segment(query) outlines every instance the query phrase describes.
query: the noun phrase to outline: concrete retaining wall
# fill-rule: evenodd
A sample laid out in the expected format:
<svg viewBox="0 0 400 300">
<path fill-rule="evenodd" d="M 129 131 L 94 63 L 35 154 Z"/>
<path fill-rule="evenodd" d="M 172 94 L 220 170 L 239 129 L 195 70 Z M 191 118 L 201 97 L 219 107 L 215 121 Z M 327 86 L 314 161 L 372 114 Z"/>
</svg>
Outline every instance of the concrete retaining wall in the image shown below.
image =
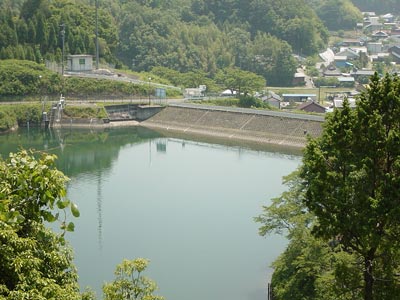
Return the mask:
<svg viewBox="0 0 400 300">
<path fill-rule="evenodd" d="M 252 110 L 243 110 L 242 112 L 207 109 L 201 108 L 169 106 L 141 124 L 147 127 L 157 129 L 157 128 L 184 133 L 191 135 L 195 134 L 248 141 L 259 143 L 266 143 L 284 145 L 298 147 L 304 147 L 308 135 L 315 137 L 319 136 L 322 131 L 323 118 L 316 118 L 312 115 L 309 120 L 302 114 L 300 119 L 294 116 L 290 117 L 285 114 L 276 113 L 272 116 L 263 114 Z"/>
<path fill-rule="evenodd" d="M 164 107 L 158 106 L 138 106 L 137 112 L 136 115 L 136 120 L 140 121 L 144 121 L 160 112 Z"/>
<path fill-rule="evenodd" d="M 63 117 L 60 122 L 54 122 L 53 125 L 55 127 L 103 127 L 107 126 L 102 119 L 92 118 L 93 119 L 77 118 L 71 118 Z"/>
</svg>

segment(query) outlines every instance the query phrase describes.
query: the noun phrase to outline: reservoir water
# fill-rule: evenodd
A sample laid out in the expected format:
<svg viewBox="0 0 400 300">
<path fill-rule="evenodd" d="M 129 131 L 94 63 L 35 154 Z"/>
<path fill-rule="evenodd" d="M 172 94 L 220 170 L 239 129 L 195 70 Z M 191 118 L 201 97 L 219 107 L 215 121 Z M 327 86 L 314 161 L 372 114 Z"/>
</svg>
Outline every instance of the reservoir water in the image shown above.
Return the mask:
<svg viewBox="0 0 400 300">
<path fill-rule="evenodd" d="M 262 205 L 267 205 L 271 198 L 279 196 L 285 187 L 281 185 L 282 177 L 294 171 L 300 163 L 300 156 L 282 151 L 272 151 L 266 147 L 254 149 L 238 144 L 225 145 L 221 143 L 177 138 L 172 136 L 166 137 L 143 128 L 122 128 L 105 131 L 74 130 L 54 131 L 26 130 L 0 136 L 0 152 L 3 157 L 19 148 L 33 148 L 54 153 L 58 156 L 57 166 L 71 179 L 68 185 L 68 197 L 80 207 L 81 217 L 74 220 L 76 230 L 67 236 L 75 251 L 75 259 L 82 287 L 91 286 L 101 300 L 101 287 L 104 282 L 113 280 L 114 267 L 125 258 L 132 259 L 139 257 L 148 258 L 151 262 L 145 275 L 156 281 L 159 287 L 158 294 L 169 300 L 222 300 L 266 300 L 266 284 L 271 275 L 270 263 L 284 250 L 286 240 L 278 236 L 262 237 L 258 236 L 258 225 L 252 219 L 261 213 Z"/>
</svg>

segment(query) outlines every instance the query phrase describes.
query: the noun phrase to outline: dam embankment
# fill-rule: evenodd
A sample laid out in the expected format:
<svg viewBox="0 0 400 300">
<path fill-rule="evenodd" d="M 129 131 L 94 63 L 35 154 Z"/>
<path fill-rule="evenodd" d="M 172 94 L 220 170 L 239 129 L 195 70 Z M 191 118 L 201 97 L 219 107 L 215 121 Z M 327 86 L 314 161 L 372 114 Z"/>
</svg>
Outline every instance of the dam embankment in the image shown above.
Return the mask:
<svg viewBox="0 0 400 300">
<path fill-rule="evenodd" d="M 308 135 L 315 137 L 319 136 L 322 132 L 322 123 L 325 121 L 323 116 L 289 113 L 274 111 L 265 111 L 250 109 L 217 107 L 191 104 L 174 104 L 167 107 L 155 115 L 141 123 L 143 126 L 162 131 L 170 131 L 191 136 L 196 135 L 238 140 L 260 144 L 271 144 L 303 148 L 305 146 Z"/>
</svg>

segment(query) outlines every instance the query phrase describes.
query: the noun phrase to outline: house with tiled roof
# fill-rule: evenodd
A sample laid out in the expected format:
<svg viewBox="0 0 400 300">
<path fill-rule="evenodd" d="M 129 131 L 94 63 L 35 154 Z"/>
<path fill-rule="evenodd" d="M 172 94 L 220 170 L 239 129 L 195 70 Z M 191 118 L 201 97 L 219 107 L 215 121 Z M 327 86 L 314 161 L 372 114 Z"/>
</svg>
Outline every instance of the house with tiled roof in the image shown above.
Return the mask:
<svg viewBox="0 0 400 300">
<path fill-rule="evenodd" d="M 280 109 L 281 107 L 282 98 L 279 95 L 272 91 L 268 91 L 267 95 L 261 98 L 261 100 L 265 103 L 269 104 L 272 108 L 273 107 Z"/>
<path fill-rule="evenodd" d="M 386 32 L 382 30 L 377 30 L 379 31 L 376 31 L 371 34 L 371 38 L 375 40 L 376 41 L 385 39 L 389 37 L 389 34 Z"/>
<path fill-rule="evenodd" d="M 382 42 L 368 42 L 366 46 L 369 55 L 370 54 L 374 54 L 381 53 L 383 49 L 383 45 Z"/>
<path fill-rule="evenodd" d="M 354 60 L 359 58 L 359 53 L 351 48 L 342 48 L 340 52 L 336 53 L 336 56 L 341 57 L 346 57 L 347 60 Z"/>
<path fill-rule="evenodd" d="M 397 46 L 394 46 L 388 49 L 388 51 L 391 55 L 395 61 L 399 63 L 400 61 L 400 46 L 396 45 Z"/>
<path fill-rule="evenodd" d="M 308 112 L 323 113 L 327 112 L 326 111 L 326 108 L 323 106 L 313 101 L 308 101 L 304 103 L 303 103 L 297 107 L 297 109 Z"/>
</svg>

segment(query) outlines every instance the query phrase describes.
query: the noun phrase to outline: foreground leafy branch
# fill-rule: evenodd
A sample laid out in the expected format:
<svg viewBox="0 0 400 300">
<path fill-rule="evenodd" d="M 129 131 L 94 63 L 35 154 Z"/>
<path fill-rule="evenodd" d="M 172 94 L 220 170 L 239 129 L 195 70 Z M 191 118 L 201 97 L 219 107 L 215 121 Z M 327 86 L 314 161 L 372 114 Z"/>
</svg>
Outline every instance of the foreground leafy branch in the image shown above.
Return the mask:
<svg viewBox="0 0 400 300">
<path fill-rule="evenodd" d="M 63 238 L 66 231 L 72 231 L 74 226 L 66 221 L 67 209 L 75 216 L 79 216 L 79 212 L 75 204 L 65 198 L 66 194 L 65 184 L 68 179 L 54 167 L 55 155 L 44 154 L 36 160 L 32 152 L 23 150 L 18 153 L 12 154 L 5 160 L 0 160 L 0 264 L 1 268 L 0 277 L 0 299 L 81 299 L 77 278 L 77 273 L 73 263 L 72 251 Z M 62 234 L 56 234 L 45 226 L 44 221 L 53 222 L 59 220 L 61 223 Z"/>
</svg>

